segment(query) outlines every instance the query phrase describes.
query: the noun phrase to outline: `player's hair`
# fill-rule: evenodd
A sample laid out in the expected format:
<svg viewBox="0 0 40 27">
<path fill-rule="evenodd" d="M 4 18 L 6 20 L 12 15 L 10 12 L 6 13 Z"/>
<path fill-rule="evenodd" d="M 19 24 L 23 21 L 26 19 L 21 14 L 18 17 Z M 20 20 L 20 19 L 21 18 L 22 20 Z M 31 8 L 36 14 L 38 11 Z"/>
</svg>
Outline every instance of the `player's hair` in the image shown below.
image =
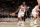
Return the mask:
<svg viewBox="0 0 40 27">
<path fill-rule="evenodd" d="M 25 4 L 25 2 L 22 3 Z"/>
</svg>

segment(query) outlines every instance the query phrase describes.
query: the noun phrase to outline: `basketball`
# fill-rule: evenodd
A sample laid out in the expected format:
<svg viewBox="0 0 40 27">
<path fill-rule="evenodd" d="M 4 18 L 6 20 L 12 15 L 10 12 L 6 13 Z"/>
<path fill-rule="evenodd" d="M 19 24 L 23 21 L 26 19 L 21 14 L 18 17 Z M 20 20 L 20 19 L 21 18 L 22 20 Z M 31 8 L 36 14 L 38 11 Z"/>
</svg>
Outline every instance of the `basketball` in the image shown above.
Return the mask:
<svg viewBox="0 0 40 27">
<path fill-rule="evenodd" d="M 12 13 L 12 16 L 15 16 L 15 13 Z"/>
</svg>

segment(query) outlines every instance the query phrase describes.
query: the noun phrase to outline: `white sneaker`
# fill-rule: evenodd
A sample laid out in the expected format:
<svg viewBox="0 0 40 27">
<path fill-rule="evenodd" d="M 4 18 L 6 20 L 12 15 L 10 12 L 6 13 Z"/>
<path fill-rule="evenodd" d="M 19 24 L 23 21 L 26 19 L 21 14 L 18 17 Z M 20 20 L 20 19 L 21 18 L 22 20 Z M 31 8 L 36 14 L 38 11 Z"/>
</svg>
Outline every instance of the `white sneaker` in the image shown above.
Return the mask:
<svg viewBox="0 0 40 27">
<path fill-rule="evenodd" d="M 36 20 L 35 19 L 34 24 L 37 24 Z"/>
<path fill-rule="evenodd" d="M 21 21 L 18 22 L 18 27 L 20 26 Z"/>
<path fill-rule="evenodd" d="M 22 21 L 21 24 L 22 27 L 24 27 L 24 21 Z"/>
</svg>

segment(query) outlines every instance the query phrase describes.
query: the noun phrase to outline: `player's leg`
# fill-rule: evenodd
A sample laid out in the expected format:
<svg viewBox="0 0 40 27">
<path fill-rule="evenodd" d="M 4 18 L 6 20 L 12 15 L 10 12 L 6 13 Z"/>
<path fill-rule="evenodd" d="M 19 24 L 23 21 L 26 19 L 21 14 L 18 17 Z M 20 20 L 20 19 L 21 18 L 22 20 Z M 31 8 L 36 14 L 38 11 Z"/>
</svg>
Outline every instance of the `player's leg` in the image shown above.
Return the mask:
<svg viewBox="0 0 40 27">
<path fill-rule="evenodd" d="M 40 16 L 38 15 L 36 20 L 39 21 L 40 21 Z M 39 23 L 38 21 L 37 24 Z"/>
<path fill-rule="evenodd" d="M 25 27 L 24 26 L 24 13 L 21 14 L 23 15 L 21 15 L 23 19 L 21 22 L 21 26 Z"/>
<path fill-rule="evenodd" d="M 33 18 L 32 20 L 34 21 L 36 17 L 36 12 L 32 12 Z"/>
<path fill-rule="evenodd" d="M 27 19 L 26 13 L 25 13 L 22 19 L 25 23 L 25 21 L 26 17 Z"/>
<path fill-rule="evenodd" d="M 33 17 L 30 23 L 30 27 L 31 26 L 35 24 L 37 24 L 36 21 L 36 13 L 34 12 L 32 12 Z"/>
<path fill-rule="evenodd" d="M 23 14 L 22 18 L 23 22 L 25 20 L 24 16 Z"/>
<path fill-rule="evenodd" d="M 18 13 L 18 27 L 19 27 L 20 23 L 21 25 L 21 19 L 22 21 L 21 17 L 21 13 Z"/>
<path fill-rule="evenodd" d="M 36 12 L 32 12 L 33 17 L 32 21 L 36 24 L 37 24 L 36 21 L 37 21 L 36 18 L 37 16 L 36 15 L 37 13 Z"/>
</svg>

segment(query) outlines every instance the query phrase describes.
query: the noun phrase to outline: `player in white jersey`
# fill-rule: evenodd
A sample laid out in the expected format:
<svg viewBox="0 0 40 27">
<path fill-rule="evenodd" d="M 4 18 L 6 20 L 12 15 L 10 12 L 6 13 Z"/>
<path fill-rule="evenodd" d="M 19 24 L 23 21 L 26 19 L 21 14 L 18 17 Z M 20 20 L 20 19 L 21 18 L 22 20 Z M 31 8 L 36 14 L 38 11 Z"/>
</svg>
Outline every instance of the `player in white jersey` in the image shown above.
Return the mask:
<svg viewBox="0 0 40 27">
<path fill-rule="evenodd" d="M 38 4 L 36 7 L 35 5 L 35 7 L 32 11 L 33 19 L 31 20 L 33 20 L 35 24 L 38 24 L 36 23 L 37 19 L 39 19 L 39 12 L 40 8 L 39 10 L 40 4 L 40 0 L 37 0 Z M 36 21 L 35 19 L 37 17 Z M 34 20 L 35 20 L 35 21 L 34 21 Z"/>
<path fill-rule="evenodd" d="M 16 12 L 19 11 L 18 14 L 18 27 L 21 23 L 22 26 L 24 26 L 24 21 L 22 20 L 22 16 L 24 19 L 25 10 L 26 12 L 26 6 L 24 1 L 23 3 L 18 9 Z M 27 15 L 27 14 L 26 13 L 26 15 Z"/>
</svg>

